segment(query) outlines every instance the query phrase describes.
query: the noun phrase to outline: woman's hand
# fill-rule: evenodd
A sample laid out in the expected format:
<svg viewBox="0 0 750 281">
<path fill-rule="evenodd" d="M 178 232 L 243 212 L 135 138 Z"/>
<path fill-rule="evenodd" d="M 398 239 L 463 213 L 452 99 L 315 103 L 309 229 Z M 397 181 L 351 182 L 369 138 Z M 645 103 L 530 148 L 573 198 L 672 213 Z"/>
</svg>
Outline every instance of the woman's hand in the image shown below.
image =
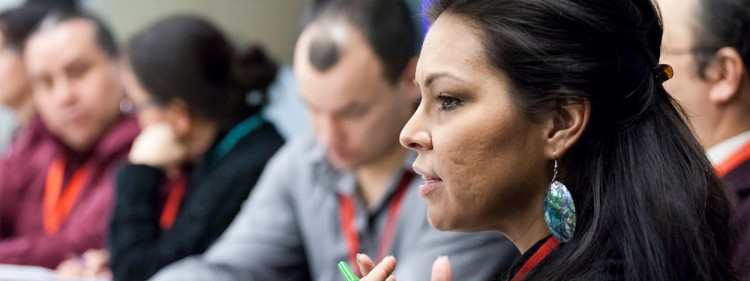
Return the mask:
<svg viewBox="0 0 750 281">
<path fill-rule="evenodd" d="M 396 259 L 392 256 L 385 257 L 376 267 L 370 257 L 365 254 L 357 254 L 357 261 L 360 271 L 363 275 L 363 278 L 359 281 L 395 281 L 396 279 L 392 274 L 395 269 L 396 265 Z"/>
<path fill-rule="evenodd" d="M 130 163 L 145 165 L 163 169 L 176 166 L 187 160 L 187 149 L 178 139 L 174 131 L 169 125 L 160 123 L 147 126 L 134 141 L 129 156 Z"/>
<path fill-rule="evenodd" d="M 431 281 L 452 281 L 452 275 L 451 266 L 449 260 L 447 256 L 442 256 L 437 258 L 433 264 L 431 276 Z"/>
<path fill-rule="evenodd" d="M 112 278 L 112 272 L 108 269 L 109 257 L 109 253 L 105 250 L 100 250 L 92 249 L 87 251 L 81 256 L 68 259 L 62 262 L 56 269 L 57 274 L 62 277 L 71 278 L 89 278 L 93 277 L 111 280 Z"/>
<path fill-rule="evenodd" d="M 357 254 L 357 260 L 360 271 L 364 276 L 360 281 L 394 281 L 397 279 L 392 274 L 396 266 L 396 262 L 395 258 L 391 256 L 387 257 L 376 266 L 375 267 L 369 256 L 362 254 Z M 452 275 L 451 266 L 447 256 L 441 256 L 433 264 L 431 276 L 431 281 L 452 281 Z"/>
</svg>

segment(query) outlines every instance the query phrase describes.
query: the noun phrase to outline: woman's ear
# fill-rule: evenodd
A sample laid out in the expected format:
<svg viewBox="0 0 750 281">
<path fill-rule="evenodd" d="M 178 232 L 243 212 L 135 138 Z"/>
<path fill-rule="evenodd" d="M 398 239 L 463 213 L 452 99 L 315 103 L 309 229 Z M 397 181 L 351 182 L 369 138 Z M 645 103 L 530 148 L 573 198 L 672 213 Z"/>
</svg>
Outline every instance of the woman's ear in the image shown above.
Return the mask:
<svg viewBox="0 0 750 281">
<path fill-rule="evenodd" d="M 188 135 L 191 129 L 192 123 L 192 119 L 187 104 L 182 100 L 177 98 L 173 98 L 165 107 L 166 117 L 168 121 L 172 126 L 178 138 L 181 139 Z"/>
<path fill-rule="evenodd" d="M 561 158 L 567 150 L 575 144 L 584 132 L 590 115 L 590 104 L 588 100 L 581 100 L 557 105 L 548 121 L 547 132 L 547 145 L 545 149 L 545 155 L 551 159 L 556 158 Z"/>
</svg>

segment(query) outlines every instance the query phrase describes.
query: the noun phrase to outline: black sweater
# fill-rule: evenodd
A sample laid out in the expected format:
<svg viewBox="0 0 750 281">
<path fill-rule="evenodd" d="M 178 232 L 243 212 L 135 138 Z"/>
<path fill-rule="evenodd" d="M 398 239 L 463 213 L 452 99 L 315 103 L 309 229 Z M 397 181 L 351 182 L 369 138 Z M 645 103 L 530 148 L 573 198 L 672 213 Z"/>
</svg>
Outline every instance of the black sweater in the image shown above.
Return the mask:
<svg viewBox="0 0 750 281">
<path fill-rule="evenodd" d="M 574 280 L 587 280 L 608 281 L 625 281 L 622 265 L 622 259 L 611 257 L 615 255 L 603 254 L 601 258 L 591 261 L 589 271 L 585 273 L 586 277 L 575 278 Z M 551 236 L 549 235 L 536 243 L 514 262 L 510 268 L 505 272 L 504 277 L 500 280 L 505 280 L 510 281 Z M 549 260 L 545 257 L 537 266 L 543 267 Z M 537 276 L 536 280 L 547 280 L 551 279 Z M 554 248 L 548 257 L 554 255 Z M 520 279 L 525 281 L 525 277 Z M 574 279 L 563 279 L 566 280 L 572 280 Z"/>
<path fill-rule="evenodd" d="M 181 202 L 178 215 L 170 229 L 162 230 L 159 223 L 163 202 L 160 190 L 164 183 L 165 175 L 163 170 L 143 165 L 128 164 L 119 171 L 116 181 L 116 203 L 111 222 L 108 245 L 111 256 L 110 266 L 113 272 L 115 280 L 146 280 L 167 265 L 185 257 L 204 252 L 212 242 L 220 236 L 232 221 L 258 179 L 266 163 L 283 144 L 283 139 L 271 123 L 266 123 L 256 130 L 243 137 L 229 153 L 212 166 L 203 161 L 195 166 L 189 174 L 185 194 Z"/>
</svg>

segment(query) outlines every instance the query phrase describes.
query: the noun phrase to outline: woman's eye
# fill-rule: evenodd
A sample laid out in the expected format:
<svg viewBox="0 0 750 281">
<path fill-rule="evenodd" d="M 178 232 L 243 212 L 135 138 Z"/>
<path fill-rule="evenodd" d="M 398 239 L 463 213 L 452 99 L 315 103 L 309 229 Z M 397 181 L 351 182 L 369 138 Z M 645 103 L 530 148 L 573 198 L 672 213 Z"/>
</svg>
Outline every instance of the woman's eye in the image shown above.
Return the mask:
<svg viewBox="0 0 750 281">
<path fill-rule="evenodd" d="M 450 111 L 463 104 L 463 101 L 457 98 L 450 96 L 444 95 L 440 95 L 436 97 L 441 103 L 440 111 Z"/>
</svg>

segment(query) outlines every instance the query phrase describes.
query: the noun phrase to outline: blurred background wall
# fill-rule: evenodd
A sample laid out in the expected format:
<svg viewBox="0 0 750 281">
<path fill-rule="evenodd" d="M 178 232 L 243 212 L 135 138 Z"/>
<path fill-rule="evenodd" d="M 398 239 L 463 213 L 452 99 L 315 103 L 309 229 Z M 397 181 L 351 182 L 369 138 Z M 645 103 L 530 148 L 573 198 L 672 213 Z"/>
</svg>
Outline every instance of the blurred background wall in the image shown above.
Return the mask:
<svg viewBox="0 0 750 281">
<path fill-rule="evenodd" d="M 270 53 L 283 63 L 291 63 L 291 58 L 295 41 L 298 34 L 300 19 L 306 7 L 311 4 L 312 0 L 0 0 L 0 10 L 19 5 L 27 1 L 34 2 L 42 2 L 71 7 L 78 7 L 91 11 L 100 16 L 110 25 L 119 41 L 123 42 L 135 33 L 162 17 L 177 13 L 184 13 L 201 15 L 220 27 L 236 43 L 241 45 L 253 42 L 259 42 L 266 46 Z M 415 18 L 420 17 L 420 10 L 423 0 L 405 0 L 414 12 Z M 422 30 L 422 20 L 416 20 L 419 29 Z"/>
<path fill-rule="evenodd" d="M 83 0 L 80 4 L 83 8 L 93 11 L 108 21 L 114 30 L 118 39 L 122 42 L 151 23 L 165 16 L 177 13 L 183 13 L 200 15 L 205 17 L 218 26 L 237 44 L 244 45 L 256 41 L 262 43 L 270 54 L 284 63 L 290 63 L 296 38 L 299 28 L 299 21 L 310 0 L 224 0 L 217 1 L 203 0 L 123 0 L 119 1 L 103 0 Z"/>
</svg>

